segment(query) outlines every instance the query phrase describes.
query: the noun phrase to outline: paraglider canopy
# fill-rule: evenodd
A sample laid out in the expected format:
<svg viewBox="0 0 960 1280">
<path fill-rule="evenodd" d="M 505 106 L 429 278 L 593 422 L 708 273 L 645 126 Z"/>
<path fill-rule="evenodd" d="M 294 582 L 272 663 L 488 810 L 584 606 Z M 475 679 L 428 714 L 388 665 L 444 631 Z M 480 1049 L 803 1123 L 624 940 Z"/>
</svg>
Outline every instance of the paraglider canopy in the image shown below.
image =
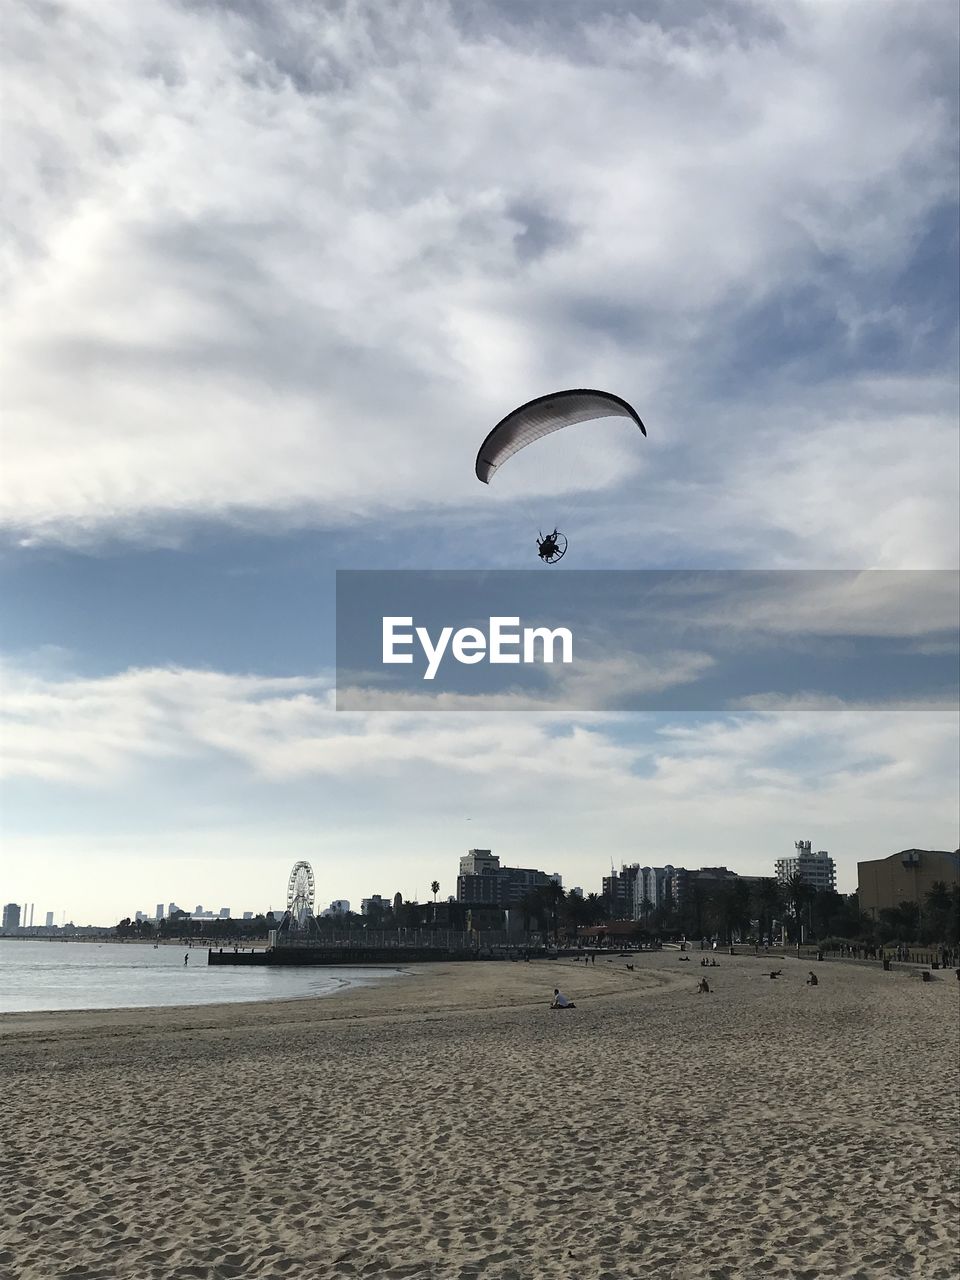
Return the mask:
<svg viewBox="0 0 960 1280">
<path fill-rule="evenodd" d="M 588 389 L 573 389 L 552 393 L 532 400 L 509 413 L 488 434 L 478 452 L 475 467 L 477 478 L 486 484 L 503 462 L 533 441 L 569 425 L 603 417 L 619 416 L 631 419 L 646 437 L 646 430 L 639 416 L 629 403 L 612 393 Z"/>
</svg>

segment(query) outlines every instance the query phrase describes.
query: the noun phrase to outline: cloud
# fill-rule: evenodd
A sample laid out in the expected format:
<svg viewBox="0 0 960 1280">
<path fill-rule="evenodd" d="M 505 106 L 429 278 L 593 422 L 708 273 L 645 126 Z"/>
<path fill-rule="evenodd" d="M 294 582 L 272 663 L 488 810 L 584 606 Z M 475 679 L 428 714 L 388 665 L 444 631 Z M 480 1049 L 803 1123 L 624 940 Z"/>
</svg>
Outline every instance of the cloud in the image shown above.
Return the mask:
<svg viewBox="0 0 960 1280">
<path fill-rule="evenodd" d="M 939 651 L 923 640 L 942 635 L 951 639 L 953 647 L 945 646 L 940 652 L 955 652 L 958 611 L 960 607 L 960 577 L 954 572 L 812 571 L 808 572 L 724 572 L 667 576 L 660 586 L 655 581 L 649 596 L 657 616 L 667 623 L 706 629 L 713 634 L 734 632 L 740 644 L 755 644 L 765 636 L 774 636 L 781 645 L 785 636 L 902 638 L 916 641 L 915 653 Z"/>
<path fill-rule="evenodd" d="M 650 656 L 621 651 L 613 656 L 578 656 L 574 665 L 539 665 L 528 670 L 526 683 L 507 677 L 506 687 L 473 693 L 456 692 L 443 687 L 420 684 L 420 675 L 406 676 L 406 668 L 394 686 L 386 689 L 384 669 L 368 672 L 340 671 L 336 704 L 341 711 L 432 711 L 485 713 L 490 712 L 522 712 L 561 718 L 616 711 L 632 699 L 641 699 L 695 683 L 715 665 L 711 655 L 694 651 L 668 650 Z"/>
<path fill-rule="evenodd" d="M 230 758 L 250 773 L 271 781 L 309 777 L 372 776 L 423 764 L 474 775 L 505 768 L 542 774 L 544 749 L 583 779 L 597 773 L 596 754 L 605 760 L 618 751 L 579 727 L 571 731 L 567 746 L 554 735 L 558 716 L 528 717 L 457 715 L 435 719 L 414 701 L 408 709 L 364 714 L 334 712 L 332 683 L 325 677 L 270 678 L 162 668 L 128 671 L 104 678 L 44 679 L 9 671 L 5 683 L 2 770 L 9 776 L 106 788 L 162 763 Z"/>
<path fill-rule="evenodd" d="M 168 760 L 190 765 L 216 756 L 233 761 L 243 774 L 273 783 L 310 778 L 351 778 L 369 781 L 423 769 L 508 784 L 549 776 L 562 777 L 565 786 L 589 784 L 622 797 L 641 788 L 663 798 L 685 788 L 727 792 L 734 808 L 756 772 L 774 769 L 783 784 L 835 793 L 845 776 L 858 775 L 872 787 L 892 769 L 923 790 L 943 787 L 944 746 L 957 739 L 954 712 L 936 704 L 924 709 L 839 705 L 825 714 L 797 699 L 781 699 L 726 716 L 645 716 L 590 713 L 579 715 L 430 714 L 413 703 L 407 710 L 334 712 L 331 685 L 327 677 L 275 678 L 191 670 L 148 669 L 99 678 L 42 678 L 9 671 L 5 682 L 4 763 L 7 774 L 93 788 L 114 788 Z"/>
<path fill-rule="evenodd" d="M 745 874 L 767 873 L 794 838 L 811 838 L 836 856 L 844 889 L 855 885 L 855 861 L 909 847 L 956 847 L 958 748 L 955 712 L 848 708 L 814 713 L 797 702 L 724 716 L 534 715 L 401 712 L 336 713 L 326 676 L 279 679 L 157 667 L 92 679 L 8 671 L 4 698 L 5 844 L 13 896 L 40 901 L 40 882 L 77 921 L 111 920 L 162 899 L 276 905 L 293 859 L 312 859 L 324 900 L 400 889 L 410 898 L 438 876 L 451 893 L 458 854 L 469 845 L 493 846 L 506 863 L 560 871 L 566 884 L 597 890 L 611 860 L 694 866 L 724 863 Z"/>
<path fill-rule="evenodd" d="M 588 554 L 612 555 L 611 526 L 625 544 L 754 559 L 760 530 L 766 563 L 941 565 L 951 553 L 955 306 L 918 282 L 949 278 L 949 211 L 955 199 L 954 14 L 947 8 L 807 3 L 565 8 L 511 14 L 502 7 L 360 3 L 322 12 L 305 2 L 276 5 L 20 6 L 8 45 L 7 95 L 22 123 L 7 130 L 13 233 L 9 246 L 4 517 L 21 539 L 95 542 L 110 533 L 148 540 L 193 517 L 325 525 L 421 518 L 439 506 L 479 527 L 525 493 L 604 492 Z M 644 448 L 612 435 L 573 468 L 562 444 L 512 463 L 489 494 L 477 493 L 471 457 L 490 424 L 522 399 L 570 383 L 606 386 L 637 401 L 652 430 Z"/>
</svg>

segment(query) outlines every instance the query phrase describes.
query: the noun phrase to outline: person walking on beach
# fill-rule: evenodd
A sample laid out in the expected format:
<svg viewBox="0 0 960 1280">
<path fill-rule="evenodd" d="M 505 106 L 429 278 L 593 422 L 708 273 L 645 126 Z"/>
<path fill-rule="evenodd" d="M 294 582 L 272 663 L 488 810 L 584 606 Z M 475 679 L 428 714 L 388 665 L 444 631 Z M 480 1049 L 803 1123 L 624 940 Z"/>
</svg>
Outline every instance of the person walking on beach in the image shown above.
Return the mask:
<svg viewBox="0 0 960 1280">
<path fill-rule="evenodd" d="M 188 964 L 189 960 L 189 953 L 185 953 L 184 959 L 184 963 L 185 967 Z"/>
</svg>

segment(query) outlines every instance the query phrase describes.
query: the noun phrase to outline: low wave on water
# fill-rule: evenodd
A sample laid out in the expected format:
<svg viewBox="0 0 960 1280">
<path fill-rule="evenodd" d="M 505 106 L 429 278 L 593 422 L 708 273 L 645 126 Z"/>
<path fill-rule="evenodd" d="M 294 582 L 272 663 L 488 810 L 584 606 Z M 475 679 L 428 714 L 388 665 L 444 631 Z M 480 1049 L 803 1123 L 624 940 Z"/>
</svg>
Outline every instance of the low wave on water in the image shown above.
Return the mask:
<svg viewBox="0 0 960 1280">
<path fill-rule="evenodd" d="M 135 943 L 68 942 L 0 940 L 0 1012 L 18 1012 L 214 1004 L 331 995 L 350 986 L 367 985 L 397 976 L 397 970 L 368 968 L 208 967 L 206 949 Z"/>
</svg>

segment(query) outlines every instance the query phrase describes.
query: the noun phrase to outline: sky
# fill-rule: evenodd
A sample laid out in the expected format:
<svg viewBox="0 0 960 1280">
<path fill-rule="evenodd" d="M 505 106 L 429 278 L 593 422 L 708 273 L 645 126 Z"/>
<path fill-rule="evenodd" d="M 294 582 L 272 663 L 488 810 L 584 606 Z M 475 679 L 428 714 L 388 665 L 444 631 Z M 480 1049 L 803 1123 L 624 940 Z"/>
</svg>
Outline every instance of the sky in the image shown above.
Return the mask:
<svg viewBox="0 0 960 1280">
<path fill-rule="evenodd" d="M 0 456 L 3 707 L 0 897 L 83 923 L 108 923 L 161 901 L 243 911 L 282 906 L 292 863 L 312 862 L 320 908 L 335 899 L 454 892 L 459 855 L 477 846 L 595 892 L 612 863 L 719 865 L 763 875 L 802 838 L 832 852 L 843 891 L 856 888 L 856 861 L 906 849 L 958 846 L 958 726 L 954 691 L 907 706 L 882 688 L 816 703 L 797 692 L 718 711 L 335 710 L 336 570 L 956 570 L 958 566 L 958 17 L 953 3 L 879 5 L 863 0 L 630 0 L 496 2 L 255 0 L 139 5 L 25 0 L 7 18 L 4 57 L 3 442 Z M 614 418 L 573 427 L 516 455 L 486 487 L 474 477 L 475 450 L 496 420 L 528 398 L 577 385 L 614 391 L 639 409 L 648 438 Z M 540 568 L 534 536 L 559 523 L 571 543 L 562 565 Z"/>
</svg>

